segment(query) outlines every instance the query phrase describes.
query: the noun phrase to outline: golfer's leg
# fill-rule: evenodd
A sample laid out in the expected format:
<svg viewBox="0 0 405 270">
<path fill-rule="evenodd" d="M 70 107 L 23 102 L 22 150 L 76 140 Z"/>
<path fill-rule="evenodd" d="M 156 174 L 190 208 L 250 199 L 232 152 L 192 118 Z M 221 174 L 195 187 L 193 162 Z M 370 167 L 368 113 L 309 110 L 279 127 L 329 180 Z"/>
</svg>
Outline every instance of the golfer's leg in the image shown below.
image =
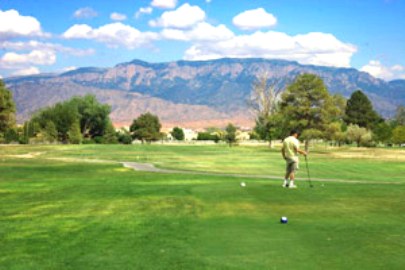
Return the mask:
<svg viewBox="0 0 405 270">
<path fill-rule="evenodd" d="M 295 179 L 295 173 L 297 169 L 297 163 L 295 162 L 291 164 L 291 172 L 289 178 L 290 176 L 290 180 L 289 187 L 292 188 L 296 188 L 295 183 L 294 185 Z"/>
<path fill-rule="evenodd" d="M 288 187 L 288 183 L 290 175 L 290 167 L 288 162 L 286 162 L 286 171 L 284 179 L 284 182 L 282 186 L 284 187 Z"/>
</svg>

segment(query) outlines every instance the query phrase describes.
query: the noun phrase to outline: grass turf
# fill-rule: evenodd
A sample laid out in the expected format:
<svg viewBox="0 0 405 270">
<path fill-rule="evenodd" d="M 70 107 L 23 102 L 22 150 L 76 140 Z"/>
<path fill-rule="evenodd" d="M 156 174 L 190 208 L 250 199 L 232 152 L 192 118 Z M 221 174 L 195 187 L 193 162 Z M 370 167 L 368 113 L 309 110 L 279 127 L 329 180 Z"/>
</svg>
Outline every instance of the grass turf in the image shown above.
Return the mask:
<svg viewBox="0 0 405 270">
<path fill-rule="evenodd" d="M 55 160 L 54 158 L 117 160 L 148 160 L 167 167 L 191 169 L 209 159 L 207 170 L 216 171 L 222 167 L 227 171 L 277 174 L 270 169 L 283 165 L 278 160 L 279 152 L 270 152 L 265 148 L 183 147 L 149 146 L 130 147 L 114 146 L 30 146 L 3 148 L 0 164 L 0 269 L 281 269 L 402 269 L 404 265 L 405 237 L 403 232 L 404 214 L 404 193 L 403 178 L 396 174 L 403 164 L 396 161 L 387 161 L 356 159 L 336 159 L 322 158 L 329 153 L 317 152 L 312 158 L 321 168 L 313 167 L 314 175 L 330 168 L 348 166 L 357 174 L 345 173 L 345 177 L 352 179 L 359 175 L 366 179 L 370 169 L 375 169 L 370 178 L 376 184 L 316 183 L 313 190 L 301 182 L 299 190 L 282 190 L 280 181 L 246 178 L 247 188 L 239 187 L 241 179 L 226 176 L 159 174 L 132 171 L 113 163 L 87 163 L 76 161 Z M 385 171 L 390 172 L 399 185 L 383 185 Z M 15 156 L 32 152 L 43 152 L 38 158 L 26 159 Z M 290 222 L 285 225 L 279 223 L 280 216 L 287 216 Z M 261 167 L 251 160 L 268 167 L 258 172 L 255 168 Z M 328 171 L 331 178 L 340 178 L 340 174 Z M 380 164 L 384 165 L 383 171 L 375 167 Z"/>
</svg>

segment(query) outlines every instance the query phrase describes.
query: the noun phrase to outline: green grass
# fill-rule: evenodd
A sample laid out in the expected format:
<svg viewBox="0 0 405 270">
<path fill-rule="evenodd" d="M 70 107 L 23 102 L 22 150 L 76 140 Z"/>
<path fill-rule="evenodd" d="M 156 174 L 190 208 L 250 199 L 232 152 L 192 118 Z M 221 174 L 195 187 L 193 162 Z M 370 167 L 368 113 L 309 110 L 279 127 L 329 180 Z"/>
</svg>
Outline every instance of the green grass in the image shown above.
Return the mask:
<svg viewBox="0 0 405 270">
<path fill-rule="evenodd" d="M 0 149 L 0 269 L 403 269 L 405 265 L 404 202 L 405 188 L 404 163 L 395 159 L 376 160 L 371 153 L 368 159 L 334 157 L 330 151 L 316 148 L 311 157 L 311 172 L 314 177 L 340 179 L 365 180 L 367 184 L 316 182 L 313 190 L 301 181 L 297 190 L 281 189 L 281 181 L 256 178 L 239 178 L 215 175 L 171 174 L 159 174 L 133 171 L 113 162 L 98 163 L 84 162 L 90 160 L 151 162 L 161 167 L 214 172 L 281 175 L 284 167 L 278 152 L 259 147 L 177 146 L 146 145 L 142 146 L 89 146 L 7 146 Z M 43 153 L 30 159 L 17 156 L 38 152 Z M 279 223 L 280 216 L 287 216 L 290 222 L 285 225 Z M 248 184 L 242 189 L 239 184 L 242 179 Z M 388 181 L 396 181 L 397 185 L 383 184 Z M 359 150 L 344 149 L 338 151 L 355 152 Z M 396 154 L 405 154 L 398 150 Z"/>
</svg>

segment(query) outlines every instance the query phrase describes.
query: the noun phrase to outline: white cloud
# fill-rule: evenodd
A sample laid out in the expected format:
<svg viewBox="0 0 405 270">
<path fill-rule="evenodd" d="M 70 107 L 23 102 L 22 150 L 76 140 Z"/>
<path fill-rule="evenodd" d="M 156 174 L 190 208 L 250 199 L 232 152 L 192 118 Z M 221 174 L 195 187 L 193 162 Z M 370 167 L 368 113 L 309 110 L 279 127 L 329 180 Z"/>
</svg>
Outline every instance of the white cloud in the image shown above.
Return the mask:
<svg viewBox="0 0 405 270">
<path fill-rule="evenodd" d="M 248 10 L 243 12 L 239 14 L 233 18 L 233 24 L 239 28 L 245 30 L 251 30 L 255 29 L 268 28 L 273 26 L 276 25 L 277 21 L 276 17 L 272 14 L 268 13 L 262 8 L 256 8 L 258 9 Z"/>
<path fill-rule="evenodd" d="M 41 42 L 32 40 L 25 42 L 12 42 L 8 41 L 4 42 L 0 42 L 0 47 L 6 50 L 22 51 L 37 50 L 45 50 L 63 53 L 70 55 L 77 56 L 84 56 L 93 55 L 95 52 L 95 50 L 90 48 L 88 49 L 78 49 L 74 48 L 66 47 L 60 44 L 48 43 Z"/>
<path fill-rule="evenodd" d="M 307 64 L 342 67 L 349 67 L 352 55 L 357 51 L 356 47 L 350 44 L 345 43 L 337 39 L 333 35 L 324 33 L 311 33 L 294 36 L 290 36 L 284 33 L 272 31 L 264 32 L 259 31 L 249 35 L 244 35 L 234 36 L 230 39 L 213 42 L 195 42 L 185 53 L 184 58 L 188 60 L 203 60 L 227 57 L 245 58 L 254 57 L 260 57 L 272 59 L 282 59 L 298 61 L 303 64 Z"/>
<path fill-rule="evenodd" d="M 375 77 L 389 81 L 389 80 L 400 79 L 405 79 L 405 67 L 400 65 L 396 65 L 389 67 L 383 65 L 380 61 L 376 60 L 371 60 L 367 65 L 363 66 L 360 70 L 366 72 Z"/>
<path fill-rule="evenodd" d="M 158 39 L 158 34 L 150 32 L 142 32 L 137 29 L 127 25 L 118 22 L 105 25 L 95 29 L 85 24 L 75 25 L 68 29 L 62 36 L 68 39 L 93 39 L 99 42 L 104 43 L 111 47 L 116 47 L 123 46 L 129 49 L 133 49 L 149 44 L 153 40 Z"/>
<path fill-rule="evenodd" d="M 20 37 L 32 37 L 30 36 L 46 37 L 50 35 L 45 33 L 41 29 L 40 22 L 35 18 L 30 16 L 26 16 L 20 15 L 18 11 L 14 10 L 2 11 L 0 9 L 0 40 L 6 40 L 11 38 Z"/>
<path fill-rule="evenodd" d="M 151 7 L 141 7 L 135 14 L 135 18 L 139 18 L 142 14 L 151 14 L 153 12 L 153 8 Z"/>
<path fill-rule="evenodd" d="M 160 8 L 167 9 L 175 8 L 177 4 L 177 0 L 154 0 L 151 2 L 151 6 L 154 7 Z"/>
<path fill-rule="evenodd" d="M 88 19 L 93 18 L 98 16 L 98 14 L 95 10 L 90 7 L 84 7 L 79 9 L 74 12 L 73 16 L 78 19 Z"/>
<path fill-rule="evenodd" d="M 36 65 L 53 65 L 56 61 L 56 55 L 54 52 L 45 50 L 34 50 L 27 54 L 20 54 L 13 52 L 8 52 L 4 54 L 0 60 L 0 66 L 10 67 L 19 66 L 24 66 L 33 64 Z"/>
<path fill-rule="evenodd" d="M 201 8 L 197 6 L 190 6 L 187 2 L 174 11 L 167 11 L 162 14 L 161 17 L 156 20 L 149 21 L 149 25 L 153 27 L 176 28 L 184 29 L 185 28 L 189 28 L 205 20 L 206 16 L 205 12 Z"/>
<path fill-rule="evenodd" d="M 62 34 L 63 37 L 67 39 L 77 39 L 79 38 L 88 39 L 92 38 L 93 34 L 93 28 L 86 24 L 75 24 Z"/>
<path fill-rule="evenodd" d="M 126 15 L 115 12 L 114 12 L 110 15 L 110 19 L 116 21 L 123 21 L 127 19 L 127 16 Z"/>
<path fill-rule="evenodd" d="M 68 66 L 70 67 L 66 67 L 62 69 L 62 72 L 66 72 L 75 70 L 78 68 L 74 66 Z"/>
<path fill-rule="evenodd" d="M 167 39 L 185 41 L 217 41 L 231 39 L 235 34 L 224 25 L 222 24 L 218 26 L 214 26 L 210 24 L 205 22 L 201 22 L 191 29 L 186 30 L 176 29 L 166 29 L 162 30 L 161 34 L 163 38 Z"/>
<path fill-rule="evenodd" d="M 20 69 L 12 73 L 11 76 L 20 76 L 35 75 L 40 73 L 39 69 L 36 67 L 30 67 L 26 68 Z"/>
</svg>

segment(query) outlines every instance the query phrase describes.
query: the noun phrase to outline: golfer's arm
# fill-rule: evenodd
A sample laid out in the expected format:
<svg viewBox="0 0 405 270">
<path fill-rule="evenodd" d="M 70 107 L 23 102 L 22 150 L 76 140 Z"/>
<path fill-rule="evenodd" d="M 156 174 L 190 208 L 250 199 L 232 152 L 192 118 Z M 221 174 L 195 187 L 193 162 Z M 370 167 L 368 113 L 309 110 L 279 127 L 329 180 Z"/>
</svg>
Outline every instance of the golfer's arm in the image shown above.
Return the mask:
<svg viewBox="0 0 405 270">
<path fill-rule="evenodd" d="M 284 159 L 287 158 L 285 156 L 285 152 L 284 145 L 281 149 L 281 152 Z"/>
<path fill-rule="evenodd" d="M 304 151 L 295 146 L 294 145 L 295 150 L 299 153 L 305 156 L 308 154 Z"/>
</svg>

